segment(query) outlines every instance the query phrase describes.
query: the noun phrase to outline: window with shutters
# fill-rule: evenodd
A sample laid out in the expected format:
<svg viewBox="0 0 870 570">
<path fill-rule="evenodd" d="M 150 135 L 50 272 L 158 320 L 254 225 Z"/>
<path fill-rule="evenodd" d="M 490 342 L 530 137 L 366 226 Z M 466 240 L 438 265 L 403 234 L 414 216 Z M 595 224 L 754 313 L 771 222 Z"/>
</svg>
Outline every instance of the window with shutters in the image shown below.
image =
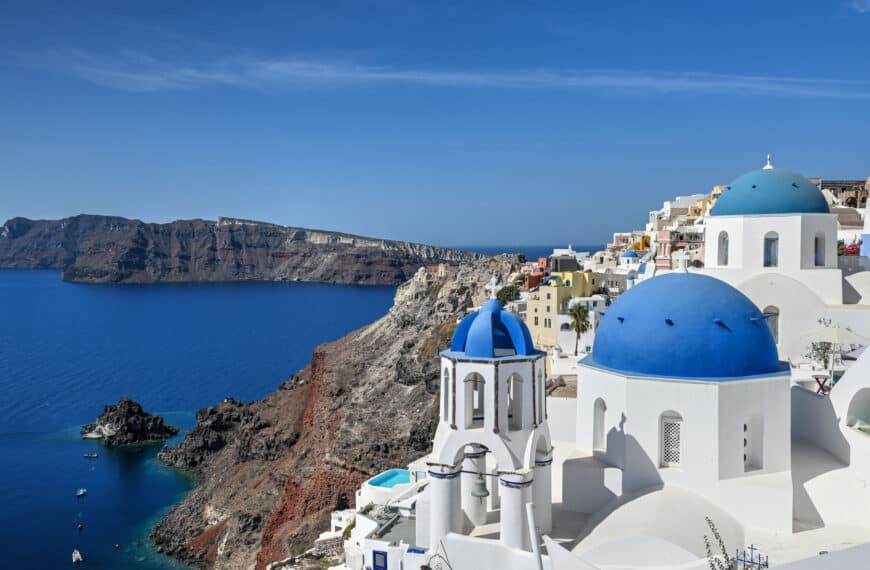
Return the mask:
<svg viewBox="0 0 870 570">
<path fill-rule="evenodd" d="M 662 467 L 680 467 L 683 453 L 682 446 L 682 419 L 680 415 L 673 412 L 667 412 L 661 416 L 661 461 L 660 463 Z"/>
</svg>

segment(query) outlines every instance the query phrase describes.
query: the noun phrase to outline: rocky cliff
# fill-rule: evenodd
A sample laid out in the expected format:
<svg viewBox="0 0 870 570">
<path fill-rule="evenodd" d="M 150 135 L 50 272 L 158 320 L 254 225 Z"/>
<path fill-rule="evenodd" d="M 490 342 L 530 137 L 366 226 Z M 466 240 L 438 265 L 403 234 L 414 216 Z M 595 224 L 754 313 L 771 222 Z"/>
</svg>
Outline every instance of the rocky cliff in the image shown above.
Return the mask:
<svg viewBox="0 0 870 570">
<path fill-rule="evenodd" d="M 411 277 L 420 266 L 441 263 L 456 263 L 482 258 L 478 254 L 412 243 L 369 238 L 340 233 L 281 226 L 260 222 L 221 218 L 216 221 L 182 220 L 164 224 L 147 223 L 116 217 L 82 215 L 60 220 L 33 220 L 13 218 L 0 227 L 0 268 L 55 268 L 64 270 L 64 280 L 99 283 L 138 283 L 200 281 L 277 280 L 309 281 L 367 285 L 396 285 Z"/>
<path fill-rule="evenodd" d="M 196 428 L 179 444 L 160 452 L 162 462 L 191 471 L 200 485 L 159 523 L 151 535 L 159 549 L 198 568 L 266 568 L 268 564 L 300 552 L 326 526 L 330 511 L 353 505 L 355 492 L 364 480 L 384 469 L 404 465 L 429 451 L 437 422 L 438 352 L 448 346 L 456 323 L 457 312 L 485 301 L 484 285 L 494 273 L 504 281 L 516 267 L 509 257 L 502 256 L 459 265 L 441 280 L 420 272 L 397 289 L 394 305 L 385 317 L 340 339 L 317 348 L 309 365 L 264 399 L 246 405 L 232 399 L 198 412 Z"/>
</svg>

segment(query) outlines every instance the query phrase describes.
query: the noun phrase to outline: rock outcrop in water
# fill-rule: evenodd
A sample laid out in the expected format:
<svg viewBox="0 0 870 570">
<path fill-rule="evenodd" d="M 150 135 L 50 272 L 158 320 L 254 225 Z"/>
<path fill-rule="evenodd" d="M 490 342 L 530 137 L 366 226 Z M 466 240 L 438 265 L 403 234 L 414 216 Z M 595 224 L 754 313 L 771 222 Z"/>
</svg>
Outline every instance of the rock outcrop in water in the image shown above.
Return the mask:
<svg viewBox="0 0 870 570">
<path fill-rule="evenodd" d="M 266 398 L 246 405 L 231 399 L 197 413 L 197 426 L 180 444 L 163 450 L 159 457 L 164 463 L 189 470 L 201 483 L 155 527 L 151 535 L 160 550 L 198 568 L 254 568 L 263 570 L 271 563 L 301 552 L 328 524 L 330 511 L 352 506 L 356 490 L 366 478 L 388 468 L 404 465 L 429 451 L 437 423 L 437 397 L 439 390 L 438 353 L 449 344 L 458 312 L 483 302 L 487 296 L 484 287 L 494 273 L 504 281 L 516 267 L 511 257 L 502 256 L 460 265 L 441 280 L 420 272 L 397 290 L 393 307 L 385 317 L 336 341 L 317 347 L 309 365 Z"/>
<path fill-rule="evenodd" d="M 97 418 L 96 423 L 84 425 L 81 431 L 82 438 L 89 439 L 98 439 L 108 446 L 128 445 L 163 441 L 179 433 L 179 429 L 165 424 L 162 417 L 144 412 L 140 404 L 127 398 L 121 398 L 117 404 L 106 405 L 102 414 Z"/>
<path fill-rule="evenodd" d="M 422 266 L 443 263 L 453 264 L 483 258 L 479 254 L 413 243 L 370 238 L 334 232 L 287 227 L 261 222 L 222 218 L 216 221 L 182 220 L 164 224 L 148 223 L 116 217 L 82 215 L 60 220 L 33 220 L 13 218 L 0 227 L 0 268 L 55 268 L 64 270 L 64 279 L 79 282 L 104 283 L 138 283 L 204 281 L 285 280 L 367 285 L 396 285 L 408 279 Z"/>
</svg>

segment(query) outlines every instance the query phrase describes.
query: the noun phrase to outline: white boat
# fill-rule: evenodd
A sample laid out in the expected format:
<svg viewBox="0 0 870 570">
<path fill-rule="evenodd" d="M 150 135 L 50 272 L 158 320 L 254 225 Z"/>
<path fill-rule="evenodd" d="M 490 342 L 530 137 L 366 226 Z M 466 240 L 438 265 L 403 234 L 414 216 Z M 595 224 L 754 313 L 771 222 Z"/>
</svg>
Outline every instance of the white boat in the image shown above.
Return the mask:
<svg viewBox="0 0 870 570">
<path fill-rule="evenodd" d="M 82 562 L 83 558 L 80 552 L 76 549 L 74 549 L 72 553 L 72 561 L 74 564 L 78 564 Z"/>
<path fill-rule="evenodd" d="M 83 488 L 81 488 L 76 491 L 76 497 L 82 497 L 86 495 L 87 493 L 87 489 Z"/>
<path fill-rule="evenodd" d="M 95 452 L 90 452 L 88 453 L 84 453 L 83 456 L 85 458 L 93 459 L 98 458 L 98 454 Z"/>
</svg>

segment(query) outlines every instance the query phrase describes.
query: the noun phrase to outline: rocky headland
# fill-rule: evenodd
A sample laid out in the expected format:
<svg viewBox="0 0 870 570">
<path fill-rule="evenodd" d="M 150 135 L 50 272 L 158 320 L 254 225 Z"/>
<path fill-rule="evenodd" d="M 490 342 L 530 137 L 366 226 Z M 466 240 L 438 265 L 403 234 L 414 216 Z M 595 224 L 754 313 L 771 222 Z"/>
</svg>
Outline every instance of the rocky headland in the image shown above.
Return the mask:
<svg viewBox="0 0 870 570">
<path fill-rule="evenodd" d="M 165 424 L 162 417 L 144 412 L 140 404 L 127 398 L 121 398 L 117 404 L 106 405 L 102 414 L 97 418 L 95 423 L 84 425 L 81 430 L 81 437 L 85 439 L 99 439 L 104 445 L 113 446 L 149 443 L 163 441 L 179 433 L 177 428 Z"/>
<path fill-rule="evenodd" d="M 442 263 L 453 264 L 484 258 L 479 254 L 413 243 L 364 237 L 341 233 L 283 226 L 261 222 L 227 218 L 216 220 L 182 220 L 161 224 L 108 216 L 80 215 L 60 220 L 36 220 L 13 218 L 0 227 L 0 268 L 62 269 L 65 281 L 96 283 L 153 283 L 158 282 L 266 280 L 273 281 L 302 281 L 365 285 L 396 285 L 408 279 L 422 266 Z"/>
<path fill-rule="evenodd" d="M 151 535 L 159 550 L 197 568 L 248 569 L 265 570 L 269 564 L 300 553 L 327 527 L 330 511 L 353 506 L 356 489 L 369 477 L 388 468 L 404 465 L 429 451 L 437 423 L 438 353 L 449 344 L 459 312 L 481 303 L 488 297 L 484 287 L 493 274 L 504 282 L 517 267 L 513 257 L 501 256 L 461 264 L 441 279 L 420 270 L 396 291 L 394 305 L 385 317 L 338 340 L 317 347 L 309 365 L 264 399 L 247 404 L 229 398 L 218 405 L 198 411 L 196 427 L 177 445 L 163 449 L 158 457 L 166 464 L 186 470 L 198 480 L 198 486 L 160 521 Z"/>
</svg>

